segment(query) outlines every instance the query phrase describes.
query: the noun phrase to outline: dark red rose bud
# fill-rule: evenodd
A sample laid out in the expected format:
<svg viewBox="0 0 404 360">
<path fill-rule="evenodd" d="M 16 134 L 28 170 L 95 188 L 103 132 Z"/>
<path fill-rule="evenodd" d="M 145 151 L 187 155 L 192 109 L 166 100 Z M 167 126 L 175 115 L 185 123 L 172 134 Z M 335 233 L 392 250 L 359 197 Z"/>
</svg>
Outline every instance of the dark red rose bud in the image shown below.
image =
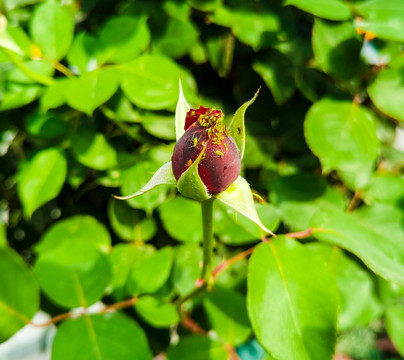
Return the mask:
<svg viewBox="0 0 404 360">
<path fill-rule="evenodd" d="M 181 176 L 197 158 L 204 151 L 198 167 L 198 172 L 201 179 L 210 194 L 214 195 L 222 192 L 228 188 L 239 176 L 241 168 L 241 158 L 239 150 L 234 140 L 228 133 L 223 122 L 223 116 L 220 110 L 205 108 L 201 106 L 198 110 L 192 109 L 186 114 L 185 129 L 186 131 L 176 144 L 172 158 L 172 165 L 173 173 L 177 181 Z"/>
</svg>

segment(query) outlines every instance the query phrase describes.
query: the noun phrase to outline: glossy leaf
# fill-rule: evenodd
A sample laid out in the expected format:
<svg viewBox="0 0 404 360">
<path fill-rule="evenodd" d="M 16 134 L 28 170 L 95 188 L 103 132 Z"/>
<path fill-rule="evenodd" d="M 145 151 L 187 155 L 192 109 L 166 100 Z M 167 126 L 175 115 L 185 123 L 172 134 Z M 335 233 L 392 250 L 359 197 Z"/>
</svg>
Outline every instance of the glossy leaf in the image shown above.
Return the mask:
<svg viewBox="0 0 404 360">
<path fill-rule="evenodd" d="M 111 98 L 118 88 L 120 80 L 120 72 L 114 69 L 104 69 L 102 70 L 96 70 L 84 74 L 79 77 L 70 80 L 69 86 L 66 90 L 66 98 L 67 102 L 71 107 L 84 112 L 89 115 L 91 115 L 95 109 Z"/>
<path fill-rule="evenodd" d="M 133 244 L 116 244 L 113 248 L 109 258 L 112 268 L 112 278 L 111 285 L 114 297 L 121 301 L 125 296 L 130 295 L 126 288 L 127 282 L 132 266 L 140 261 L 144 258 L 153 254 L 155 250 L 152 246 L 144 245 L 133 246 Z"/>
<path fill-rule="evenodd" d="M 285 4 L 288 5 L 292 5 L 297 7 L 304 11 L 308 12 L 314 15 L 325 19 L 332 20 L 348 20 L 351 16 L 351 12 L 349 6 L 345 2 L 338 0 L 287 0 Z"/>
<path fill-rule="evenodd" d="M 0 110 L 3 111 L 18 108 L 28 104 L 32 102 L 40 96 L 43 89 L 41 86 L 29 84 L 22 84 L 10 82 L 7 85 L 6 91 L 3 95 L 2 101 L 0 104 Z"/>
<path fill-rule="evenodd" d="M 387 115 L 404 123 L 404 107 L 401 100 L 404 95 L 404 69 L 384 69 L 378 73 L 373 81 L 368 88 L 368 93 L 372 101 L 378 109 Z"/>
<path fill-rule="evenodd" d="M 60 5 L 55 1 L 48 1 L 36 7 L 30 23 L 30 32 L 36 44 L 39 46 L 45 57 L 51 60 L 59 60 L 67 54 L 73 38 L 74 26 L 74 21 L 72 12 L 65 7 Z"/>
<path fill-rule="evenodd" d="M 152 354 L 149 348 L 145 334 L 139 325 L 127 316 L 120 313 L 109 313 L 100 315 L 87 315 L 74 319 L 69 320 L 63 323 L 58 330 L 52 346 L 52 360 L 124 360 L 132 358 L 137 359 L 152 360 Z"/>
<path fill-rule="evenodd" d="M 253 198 L 250 187 L 245 179 L 240 176 L 230 187 L 220 194 L 216 198 L 228 206 L 232 208 L 252 221 L 256 224 L 265 232 L 272 235 L 274 234 L 264 226 L 259 218 L 255 207 Z"/>
<path fill-rule="evenodd" d="M 54 249 L 41 253 L 35 264 L 35 273 L 42 289 L 49 298 L 58 305 L 69 308 L 74 307 L 87 307 L 99 300 L 100 300 L 111 278 L 111 269 L 106 255 L 102 253 L 91 244 L 82 242 L 71 242 L 65 241 Z"/>
<path fill-rule="evenodd" d="M 284 222 L 294 231 L 303 231 L 309 228 L 311 218 L 319 209 L 331 207 L 343 210 L 347 206 L 346 201 L 343 195 L 329 185 L 322 177 L 307 173 L 302 173 L 283 177 L 276 180 L 269 188 L 271 202 L 277 206 L 280 211 L 281 216 Z"/>
<path fill-rule="evenodd" d="M 120 238 L 129 241 L 133 241 L 144 242 L 150 240 L 155 234 L 157 230 L 156 223 L 153 218 L 145 217 L 144 212 L 132 208 L 123 201 L 112 199 L 110 200 L 108 208 L 108 214 L 112 228 Z"/>
<path fill-rule="evenodd" d="M 49 228 L 45 233 L 38 244 L 36 245 L 35 250 L 40 254 L 55 250 L 58 247 L 64 244 L 79 243 L 87 243 L 104 252 L 108 252 L 111 245 L 111 241 L 109 233 L 106 227 L 92 216 L 86 215 L 76 215 L 59 221 Z"/>
<path fill-rule="evenodd" d="M 82 127 L 75 134 L 72 139 L 72 150 L 77 160 L 85 166 L 98 170 L 105 170 L 113 168 L 117 166 L 117 154 L 116 150 L 108 141 L 103 134 L 94 130 L 94 129 Z"/>
<path fill-rule="evenodd" d="M 35 210 L 58 195 L 65 181 L 67 170 L 67 164 L 66 159 L 62 151 L 57 148 L 48 148 L 38 152 L 29 160 L 23 165 L 18 176 L 19 178 L 17 190 L 20 199 L 23 205 L 25 216 L 30 217 Z"/>
<path fill-rule="evenodd" d="M 382 234 L 368 224 L 360 221 L 353 216 L 334 209 L 323 209 L 315 214 L 310 225 L 315 228 L 322 228 L 318 231 L 315 231 L 313 235 L 319 240 L 338 245 L 356 255 L 373 271 L 386 279 L 402 283 L 404 283 L 404 244 L 398 239 L 387 234 Z"/>
<path fill-rule="evenodd" d="M 351 187 L 358 188 L 364 187 L 369 180 L 380 146 L 379 141 L 376 135 L 376 122 L 375 115 L 366 108 L 351 102 L 323 99 L 313 105 L 310 109 L 306 117 L 304 125 L 305 138 L 309 146 L 315 155 L 319 157 L 323 168 L 323 172 L 327 173 L 334 169 L 339 171 L 350 179 L 348 183 Z"/>
<path fill-rule="evenodd" d="M 158 328 L 167 328 L 178 323 L 180 319 L 176 307 L 172 304 L 158 299 L 158 298 L 150 296 L 141 296 L 137 302 L 136 301 L 135 309 L 139 316 L 152 326 Z"/>
<path fill-rule="evenodd" d="M 188 293 L 195 288 L 195 284 L 198 278 L 200 278 L 201 273 L 202 249 L 196 244 L 186 244 L 175 247 L 173 268 L 172 275 L 172 281 L 175 289 L 179 294 L 184 295 Z"/>
<path fill-rule="evenodd" d="M 199 203 L 193 200 L 181 197 L 176 197 L 163 203 L 159 208 L 159 213 L 164 227 L 170 236 L 177 240 L 185 242 L 193 242 L 197 243 L 202 241 L 202 231 L 201 208 Z"/>
<path fill-rule="evenodd" d="M 146 21 L 147 17 L 121 16 L 112 18 L 105 24 L 100 33 L 97 48 L 98 52 L 97 53 L 98 64 L 100 65 L 107 62 L 110 63 L 122 63 L 130 61 L 140 54 L 148 45 L 150 41 L 150 33 Z"/>
<path fill-rule="evenodd" d="M 337 248 L 318 243 L 312 243 L 310 248 L 321 256 L 327 263 L 331 271 L 336 275 L 340 298 L 339 327 L 342 331 L 362 325 L 366 326 L 381 315 L 382 311 L 382 307 L 376 295 L 375 285 L 370 273 L 361 268 L 357 263 L 345 255 L 342 250 Z"/>
<path fill-rule="evenodd" d="M 360 59 L 360 55 L 362 46 L 362 40 L 356 31 L 355 27 L 349 22 L 338 23 L 317 19 L 316 18 L 313 29 L 312 44 L 316 62 L 323 71 L 339 79 L 350 79 L 360 74 L 362 70 Z"/>
<path fill-rule="evenodd" d="M 164 285 L 168 278 L 171 270 L 173 256 L 171 247 L 166 246 L 166 247 L 148 256 L 146 254 L 143 258 L 139 258 L 134 264 L 129 275 L 128 284 L 128 289 L 132 295 L 137 295 L 145 293 L 152 293 L 156 291 Z"/>
<path fill-rule="evenodd" d="M 117 199 L 124 200 L 129 200 L 128 203 L 135 208 L 143 208 L 149 213 L 154 207 L 163 202 L 165 197 L 162 191 L 159 192 L 155 191 L 145 194 L 159 185 L 176 185 L 176 180 L 172 171 L 171 161 L 162 166 L 155 172 L 156 164 L 151 162 L 144 162 L 136 165 L 125 172 L 123 176 L 123 182 L 121 190 L 123 196 L 116 196 Z M 142 197 L 138 198 L 139 195 L 143 195 Z M 134 194 L 133 191 L 137 191 Z"/>
<path fill-rule="evenodd" d="M 230 245 L 239 245 L 257 242 L 257 240 L 261 238 L 261 229 L 253 222 L 230 207 L 219 203 L 215 208 L 214 217 L 214 231 L 215 233 L 223 243 Z M 280 221 L 280 214 L 277 208 L 270 204 L 262 204 L 256 203 L 255 205 L 260 219 L 266 227 L 272 231 L 275 231 L 279 225 Z"/>
<path fill-rule="evenodd" d="M 15 251 L 7 247 L 0 246 L 0 251 L 0 342 L 4 342 L 30 321 L 39 308 L 39 289 L 35 278 L 24 262 Z"/>
<path fill-rule="evenodd" d="M 281 105 L 288 101 L 292 97 L 294 90 L 294 79 L 293 66 L 290 60 L 282 54 L 278 52 L 273 52 L 266 60 L 259 60 L 253 63 L 253 68 L 264 80 L 269 89 L 270 89 L 276 103 L 276 104 Z"/>
<path fill-rule="evenodd" d="M 210 323 L 213 329 L 218 335 L 223 340 L 227 343 L 236 346 L 244 343 L 251 334 L 251 330 L 248 317 L 245 298 L 239 293 L 230 289 L 215 288 L 204 297 L 203 305 L 208 317 Z"/>
<path fill-rule="evenodd" d="M 273 241 L 260 244 L 253 253 L 249 265 L 247 302 L 250 319 L 257 338 L 267 351 L 275 358 L 297 360 L 317 360 L 333 359 L 336 332 L 338 305 L 338 295 L 335 280 L 321 259 L 296 241 L 285 237 L 282 237 Z"/>
<path fill-rule="evenodd" d="M 183 86 L 191 81 L 189 75 L 177 65 L 169 59 L 165 57 L 156 55 L 147 55 L 140 56 L 131 62 L 121 66 L 123 80 L 121 85 L 124 92 L 133 103 L 141 108 L 150 109 L 164 109 L 175 106 L 178 94 L 178 80 L 180 76 L 183 81 Z"/>
<path fill-rule="evenodd" d="M 211 339 L 207 337 L 202 337 L 194 335 L 182 337 L 180 343 L 174 347 L 168 349 L 167 354 L 167 360 L 189 360 L 189 354 L 192 354 L 192 360 L 228 360 L 228 353 L 224 345 L 217 341 Z"/>
<path fill-rule="evenodd" d="M 404 341 L 403 337 L 404 329 L 404 306 L 394 306 L 387 309 L 386 316 L 386 329 L 390 338 L 400 354 L 404 354 Z"/>
<path fill-rule="evenodd" d="M 368 0 L 355 4 L 355 10 L 361 15 L 361 19 L 357 23 L 357 27 L 362 30 L 371 32 L 383 39 L 404 42 L 404 3 L 400 0 Z"/>
<path fill-rule="evenodd" d="M 96 53 L 98 44 L 97 39 L 93 36 L 84 32 L 79 32 L 75 37 L 71 47 L 67 55 L 67 59 L 71 67 L 77 72 L 83 73 L 89 71 L 95 70 L 98 66 L 98 62 L 96 58 Z"/>
</svg>

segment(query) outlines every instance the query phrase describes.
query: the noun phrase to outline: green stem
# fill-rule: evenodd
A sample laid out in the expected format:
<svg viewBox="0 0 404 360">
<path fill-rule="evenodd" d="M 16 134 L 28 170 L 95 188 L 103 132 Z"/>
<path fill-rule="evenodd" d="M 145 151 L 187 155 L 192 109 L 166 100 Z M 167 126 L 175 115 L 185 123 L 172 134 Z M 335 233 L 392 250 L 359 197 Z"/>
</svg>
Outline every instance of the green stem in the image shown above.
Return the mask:
<svg viewBox="0 0 404 360">
<path fill-rule="evenodd" d="M 21 60 L 17 54 L 10 50 L 6 48 L 1 48 L 19 70 L 20 70 L 28 77 L 32 80 L 37 82 L 38 83 L 48 86 L 52 85 L 54 83 L 54 79 L 50 77 L 44 76 L 33 71 L 27 67 L 25 63 Z"/>
<path fill-rule="evenodd" d="M 210 284 L 212 279 L 213 261 L 213 228 L 212 224 L 213 216 L 213 205 L 214 199 L 212 198 L 202 202 L 202 210 L 203 232 L 203 257 L 202 278 L 206 284 Z"/>
</svg>

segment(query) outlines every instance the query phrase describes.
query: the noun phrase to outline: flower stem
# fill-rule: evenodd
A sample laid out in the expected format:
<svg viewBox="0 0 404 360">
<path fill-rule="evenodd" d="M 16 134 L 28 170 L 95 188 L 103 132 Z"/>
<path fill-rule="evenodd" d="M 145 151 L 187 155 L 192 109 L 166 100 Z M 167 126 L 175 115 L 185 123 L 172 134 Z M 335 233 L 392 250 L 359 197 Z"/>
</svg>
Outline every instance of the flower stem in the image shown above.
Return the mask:
<svg viewBox="0 0 404 360">
<path fill-rule="evenodd" d="M 202 279 L 209 285 L 212 279 L 213 259 L 213 228 L 212 224 L 213 216 L 213 206 L 214 198 L 202 201 L 202 210 L 203 232 L 203 256 Z"/>
</svg>

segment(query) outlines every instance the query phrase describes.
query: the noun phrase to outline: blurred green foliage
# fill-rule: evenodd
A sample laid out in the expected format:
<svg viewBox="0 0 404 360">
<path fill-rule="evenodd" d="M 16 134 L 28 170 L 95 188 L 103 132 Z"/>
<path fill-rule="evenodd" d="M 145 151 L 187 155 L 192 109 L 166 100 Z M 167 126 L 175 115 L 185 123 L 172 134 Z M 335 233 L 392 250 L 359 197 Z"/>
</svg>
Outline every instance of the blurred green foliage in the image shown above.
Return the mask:
<svg viewBox="0 0 404 360">
<path fill-rule="evenodd" d="M 385 359 L 404 355 L 404 57 L 404 2 L 400 0 L 234 0 L 114 0 L 5 0 L 0 3 L 0 341 L 5 341 L 30 321 L 39 309 L 53 316 L 102 301 L 109 308 L 59 322 L 52 350 L 52 359 L 149 359 L 158 354 L 174 360 L 191 359 L 215 360 L 236 359 L 236 349 L 241 359 L 330 360 L 336 352 L 357 359 Z M 186 99 L 194 106 L 220 107 L 228 117 L 261 87 L 260 95 L 246 113 L 247 139 L 242 173 L 262 200 L 256 207 L 265 226 L 279 234 L 293 233 L 259 245 L 248 260 L 251 247 L 262 240 L 258 226 L 224 205 L 216 205 L 214 215 L 216 281 L 213 287 L 182 304 L 182 299 L 192 292 L 200 275 L 202 229 L 199 203 L 179 196 L 174 188 L 166 185 L 125 203 L 112 198 L 113 194 L 129 195 L 140 189 L 160 166 L 170 160 L 175 140 L 174 115 L 181 77 Z M 391 340 L 396 345 L 391 354 L 381 344 Z"/>
</svg>

